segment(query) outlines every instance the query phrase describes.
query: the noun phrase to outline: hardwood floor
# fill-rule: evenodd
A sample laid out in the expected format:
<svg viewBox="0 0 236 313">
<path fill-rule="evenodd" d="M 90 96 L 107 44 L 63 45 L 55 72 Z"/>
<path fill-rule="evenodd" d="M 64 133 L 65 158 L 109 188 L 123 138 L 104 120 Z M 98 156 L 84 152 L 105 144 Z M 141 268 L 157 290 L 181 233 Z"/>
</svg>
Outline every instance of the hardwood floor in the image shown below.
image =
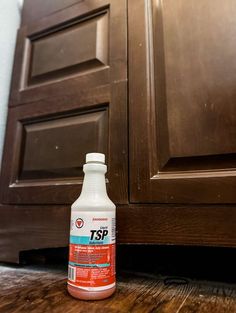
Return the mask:
<svg viewBox="0 0 236 313">
<path fill-rule="evenodd" d="M 100 312 L 105 313 L 126 312 L 149 313 L 212 313 L 232 313 L 236 312 L 236 286 L 229 284 L 187 280 L 189 279 L 170 277 L 159 277 L 154 275 L 141 273 L 122 272 L 119 274 L 117 291 L 114 296 L 105 300 L 88 302 L 75 300 L 67 293 L 66 286 L 66 278 L 67 274 L 66 267 L 59 266 L 44 266 L 38 267 L 34 266 L 16 267 L 1 265 L 0 268 L 1 285 L 0 292 L 0 313 L 19 313 L 23 312 L 42 313 L 89 313 Z"/>
</svg>

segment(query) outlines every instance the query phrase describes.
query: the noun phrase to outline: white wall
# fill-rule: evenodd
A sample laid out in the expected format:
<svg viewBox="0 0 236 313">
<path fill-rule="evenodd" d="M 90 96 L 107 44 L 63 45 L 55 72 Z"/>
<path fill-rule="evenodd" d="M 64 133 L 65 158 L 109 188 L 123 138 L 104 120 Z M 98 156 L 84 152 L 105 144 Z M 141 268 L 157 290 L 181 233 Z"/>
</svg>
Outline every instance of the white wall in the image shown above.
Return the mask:
<svg viewBox="0 0 236 313">
<path fill-rule="evenodd" d="M 19 28 L 21 9 L 23 0 L 0 0 L 0 163 L 1 165 L 2 152 L 4 139 L 6 120 L 9 92 L 14 54 L 16 37 L 18 26 Z"/>
</svg>

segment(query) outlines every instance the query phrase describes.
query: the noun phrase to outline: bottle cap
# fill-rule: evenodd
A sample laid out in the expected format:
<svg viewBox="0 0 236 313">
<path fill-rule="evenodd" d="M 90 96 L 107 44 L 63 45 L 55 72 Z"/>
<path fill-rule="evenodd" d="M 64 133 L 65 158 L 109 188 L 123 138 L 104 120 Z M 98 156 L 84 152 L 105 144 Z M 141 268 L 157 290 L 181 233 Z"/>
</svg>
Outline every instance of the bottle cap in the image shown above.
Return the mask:
<svg viewBox="0 0 236 313">
<path fill-rule="evenodd" d="M 89 153 L 87 154 L 86 155 L 86 163 L 95 162 L 96 162 L 100 163 L 105 164 L 105 155 L 101 153 Z"/>
</svg>

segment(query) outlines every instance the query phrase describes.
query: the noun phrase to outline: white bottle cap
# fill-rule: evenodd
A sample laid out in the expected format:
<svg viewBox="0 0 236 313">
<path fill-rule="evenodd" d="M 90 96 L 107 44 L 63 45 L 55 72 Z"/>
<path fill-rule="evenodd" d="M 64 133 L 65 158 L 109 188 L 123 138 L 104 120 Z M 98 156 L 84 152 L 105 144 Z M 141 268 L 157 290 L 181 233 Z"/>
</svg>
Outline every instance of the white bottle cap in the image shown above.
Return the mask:
<svg viewBox="0 0 236 313">
<path fill-rule="evenodd" d="M 97 162 L 105 164 L 105 155 L 101 153 L 90 153 L 86 154 L 86 163 L 95 162 Z"/>
</svg>

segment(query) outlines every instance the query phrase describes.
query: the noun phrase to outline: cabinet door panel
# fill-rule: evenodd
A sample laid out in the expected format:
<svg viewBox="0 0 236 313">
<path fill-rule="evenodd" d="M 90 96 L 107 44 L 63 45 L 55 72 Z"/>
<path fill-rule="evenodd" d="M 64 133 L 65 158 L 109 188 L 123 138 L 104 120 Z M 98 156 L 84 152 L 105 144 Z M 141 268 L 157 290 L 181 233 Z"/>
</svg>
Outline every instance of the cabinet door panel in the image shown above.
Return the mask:
<svg viewBox="0 0 236 313">
<path fill-rule="evenodd" d="M 55 30 L 51 34 L 42 36 L 38 38 L 38 35 L 35 39 L 31 38 L 31 54 L 29 58 L 29 63 L 31 60 L 30 69 L 28 76 L 28 81 L 24 83 L 28 85 L 42 81 L 51 80 L 78 72 L 80 74 L 87 71 L 91 71 L 95 70 L 99 67 L 108 65 L 108 12 L 106 11 L 100 15 L 63 29 Z"/>
<path fill-rule="evenodd" d="M 131 201 L 136 202 L 187 203 L 234 203 L 236 199 L 235 189 L 236 179 L 236 113 L 235 104 L 236 98 L 233 86 L 236 84 L 236 44 L 233 39 L 236 35 L 236 23 L 235 19 L 236 5 L 233 0 L 228 0 L 223 3 L 219 1 L 202 0 L 197 2 L 193 0 L 187 1 L 183 0 L 145 1 L 140 0 L 136 2 L 131 0 L 129 4 L 129 12 L 135 12 L 129 21 L 130 37 L 130 115 L 133 122 L 130 129 L 131 168 Z"/>
<path fill-rule="evenodd" d="M 22 141 L 23 145 L 21 154 L 22 160 L 19 176 L 20 179 L 33 179 L 48 178 L 46 179 L 69 177 L 83 177 L 82 169 L 84 161 L 84 156 L 87 151 L 96 151 L 107 154 L 108 133 L 107 128 L 108 122 L 107 109 L 105 106 L 102 110 L 89 112 L 80 112 L 80 114 L 74 115 L 67 117 L 54 117 L 49 120 L 23 123 L 22 127 L 23 135 Z"/>
<path fill-rule="evenodd" d="M 45 102 L 39 102 L 10 109 L 6 134 L 6 139 L 1 176 L 1 195 L 2 203 L 16 203 L 20 204 L 35 203 L 56 203 L 61 204 L 72 203 L 80 192 L 83 179 L 82 167 L 86 153 L 97 151 L 106 154 L 108 167 L 109 191 L 110 196 L 118 203 L 127 203 L 127 193 L 125 140 L 119 134 L 119 129 L 124 127 L 123 112 L 119 109 L 126 96 L 126 82 L 111 87 L 107 86 L 100 87 L 87 94 L 71 98 L 55 99 Z M 117 112 L 112 105 L 118 104 Z M 80 101 L 84 106 L 79 106 Z"/>
<path fill-rule="evenodd" d="M 92 0 L 87 0 L 73 5 L 63 10 L 29 24 L 22 26 L 19 30 L 14 64 L 12 85 L 9 105 L 13 106 L 30 103 L 61 94 L 76 92 L 79 86 L 80 90 L 85 89 L 94 88 L 98 85 L 104 85 L 109 84 L 111 80 L 116 81 L 127 80 L 126 58 L 127 60 L 126 43 L 127 38 L 126 33 L 127 26 L 126 13 L 126 1 Z"/>
</svg>

